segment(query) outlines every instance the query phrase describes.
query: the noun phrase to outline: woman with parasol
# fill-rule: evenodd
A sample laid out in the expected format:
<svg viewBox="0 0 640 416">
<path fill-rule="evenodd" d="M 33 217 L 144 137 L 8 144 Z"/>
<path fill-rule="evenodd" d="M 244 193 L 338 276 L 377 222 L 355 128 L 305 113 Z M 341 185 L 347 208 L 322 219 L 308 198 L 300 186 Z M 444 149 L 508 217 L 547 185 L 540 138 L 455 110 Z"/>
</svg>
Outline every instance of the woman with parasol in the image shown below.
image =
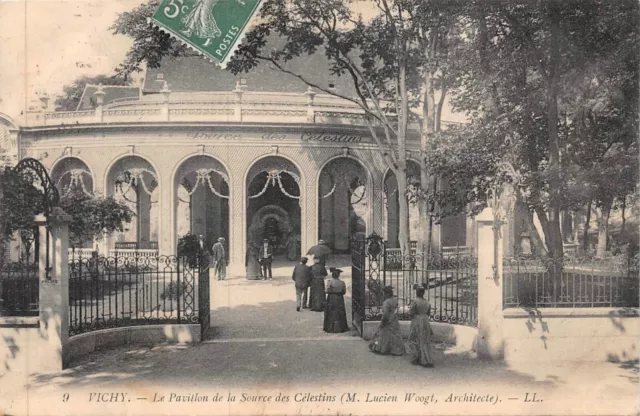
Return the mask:
<svg viewBox="0 0 640 416">
<path fill-rule="evenodd" d="M 314 255 L 314 261 L 317 257 L 324 268 L 326 267 L 326 263 L 330 254 L 331 254 L 331 250 L 326 244 L 324 240 L 320 239 L 318 242 L 318 244 L 313 246 L 308 250 L 307 255 Z"/>
</svg>

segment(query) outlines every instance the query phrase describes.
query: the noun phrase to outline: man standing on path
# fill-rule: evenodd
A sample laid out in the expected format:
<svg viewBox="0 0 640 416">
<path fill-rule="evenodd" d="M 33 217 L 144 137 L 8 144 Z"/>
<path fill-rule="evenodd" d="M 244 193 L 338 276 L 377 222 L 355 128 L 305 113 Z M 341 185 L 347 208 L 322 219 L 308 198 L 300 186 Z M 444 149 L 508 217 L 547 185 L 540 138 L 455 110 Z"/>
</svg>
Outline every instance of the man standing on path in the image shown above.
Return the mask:
<svg viewBox="0 0 640 416">
<path fill-rule="evenodd" d="M 224 246 L 225 239 L 221 236 L 212 248 L 212 257 L 214 269 L 217 280 L 226 280 L 226 256 Z"/>
<path fill-rule="evenodd" d="M 302 257 L 300 263 L 295 266 L 293 271 L 292 278 L 295 282 L 296 296 L 296 310 L 299 312 L 301 308 L 301 305 L 306 305 L 307 300 L 306 291 L 310 284 L 311 280 L 311 268 L 306 265 L 307 261 L 308 261 L 307 257 Z"/>
<path fill-rule="evenodd" d="M 272 266 L 273 248 L 268 239 L 264 238 L 262 246 L 260 250 L 260 263 L 262 267 L 263 276 L 264 280 L 272 280 Z"/>
</svg>

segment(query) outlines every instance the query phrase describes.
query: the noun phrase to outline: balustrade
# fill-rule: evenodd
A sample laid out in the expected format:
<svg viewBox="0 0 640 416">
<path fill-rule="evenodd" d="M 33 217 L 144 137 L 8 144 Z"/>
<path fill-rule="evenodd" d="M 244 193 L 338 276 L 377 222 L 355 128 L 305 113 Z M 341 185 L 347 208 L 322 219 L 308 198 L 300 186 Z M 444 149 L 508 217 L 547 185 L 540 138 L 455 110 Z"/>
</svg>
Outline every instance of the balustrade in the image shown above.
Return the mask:
<svg viewBox="0 0 640 416">
<path fill-rule="evenodd" d="M 28 120 L 27 124 L 32 126 L 45 125 L 79 125 L 84 124 L 124 122 L 193 121 L 210 121 L 214 122 L 237 121 L 252 121 L 265 120 L 284 123 L 325 123 L 359 125 L 365 125 L 364 114 L 358 105 L 347 100 L 329 95 L 321 95 L 311 91 L 303 93 L 285 93 L 251 92 L 237 89 L 233 91 L 209 92 L 177 92 L 165 91 L 163 98 L 156 95 L 148 95 L 138 99 L 129 97 L 115 100 L 104 105 L 100 103 L 96 109 L 66 112 L 43 112 Z"/>
</svg>

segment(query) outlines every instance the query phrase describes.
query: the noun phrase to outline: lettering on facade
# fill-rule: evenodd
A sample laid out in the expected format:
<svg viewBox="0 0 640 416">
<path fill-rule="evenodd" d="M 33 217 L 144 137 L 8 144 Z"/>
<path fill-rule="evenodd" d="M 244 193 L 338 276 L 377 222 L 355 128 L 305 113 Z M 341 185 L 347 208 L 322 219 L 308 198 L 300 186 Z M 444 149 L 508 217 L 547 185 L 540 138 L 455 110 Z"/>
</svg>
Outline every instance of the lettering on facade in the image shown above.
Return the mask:
<svg viewBox="0 0 640 416">
<path fill-rule="evenodd" d="M 307 133 L 297 134 L 275 133 L 266 133 L 261 136 L 262 140 L 272 141 L 295 140 L 306 142 L 322 142 L 345 143 L 361 143 L 366 141 L 364 137 L 359 135 L 339 134 L 334 134 L 321 132 L 317 133 Z M 191 135 L 191 139 L 204 140 L 235 140 L 242 139 L 243 135 L 236 133 L 223 133 L 209 132 L 200 130 Z"/>
<path fill-rule="evenodd" d="M 219 133 L 203 131 L 198 131 L 192 135 L 191 139 L 210 140 L 234 140 L 241 139 L 242 135 L 235 133 Z"/>
<path fill-rule="evenodd" d="M 262 136 L 262 140 L 297 140 L 306 141 L 323 142 L 346 143 L 359 143 L 363 142 L 363 136 L 344 134 L 330 134 L 321 132 L 319 133 L 303 133 L 299 135 L 291 135 L 280 133 L 267 133 Z"/>
</svg>

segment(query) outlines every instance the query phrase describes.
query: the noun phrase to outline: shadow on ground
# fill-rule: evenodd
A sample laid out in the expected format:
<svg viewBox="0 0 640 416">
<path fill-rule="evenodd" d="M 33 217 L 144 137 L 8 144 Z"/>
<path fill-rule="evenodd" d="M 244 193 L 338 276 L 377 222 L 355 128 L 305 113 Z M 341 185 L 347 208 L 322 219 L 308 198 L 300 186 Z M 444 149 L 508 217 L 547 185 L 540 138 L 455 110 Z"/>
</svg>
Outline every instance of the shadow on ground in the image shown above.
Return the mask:
<svg viewBox="0 0 640 416">
<path fill-rule="evenodd" d="M 80 387 L 85 386 L 95 389 L 128 382 L 172 386 L 222 386 L 226 388 L 266 385 L 275 388 L 302 386 L 361 385 L 386 385 L 399 386 L 414 385 L 421 388 L 427 386 L 466 385 L 487 386 L 496 385 L 542 389 L 554 388 L 563 383 L 558 379 L 548 378 L 543 380 L 511 370 L 507 365 L 497 362 L 483 362 L 472 358 L 466 353 L 452 353 L 439 349 L 435 350 L 436 368 L 427 369 L 409 364 L 408 356 L 399 357 L 381 356 L 370 353 L 366 342 L 349 334 L 326 334 L 321 331 L 322 314 L 308 311 L 296 313 L 293 301 L 280 301 L 224 308 L 228 316 L 244 317 L 246 323 L 228 329 L 226 340 L 216 336 L 215 342 L 206 342 L 192 346 L 166 345 L 157 347 L 129 346 L 96 352 L 75 360 L 68 369 L 58 374 L 32 376 L 33 387 L 48 386 Z M 312 322 L 315 336 L 307 329 L 304 338 L 296 338 L 297 332 L 287 338 L 262 339 L 259 335 L 247 340 L 247 334 L 269 322 L 269 327 L 284 332 L 289 328 L 303 328 L 305 320 Z M 251 316 L 260 316 L 261 320 L 250 321 Z M 244 335 L 241 341 L 235 335 Z"/>
</svg>

